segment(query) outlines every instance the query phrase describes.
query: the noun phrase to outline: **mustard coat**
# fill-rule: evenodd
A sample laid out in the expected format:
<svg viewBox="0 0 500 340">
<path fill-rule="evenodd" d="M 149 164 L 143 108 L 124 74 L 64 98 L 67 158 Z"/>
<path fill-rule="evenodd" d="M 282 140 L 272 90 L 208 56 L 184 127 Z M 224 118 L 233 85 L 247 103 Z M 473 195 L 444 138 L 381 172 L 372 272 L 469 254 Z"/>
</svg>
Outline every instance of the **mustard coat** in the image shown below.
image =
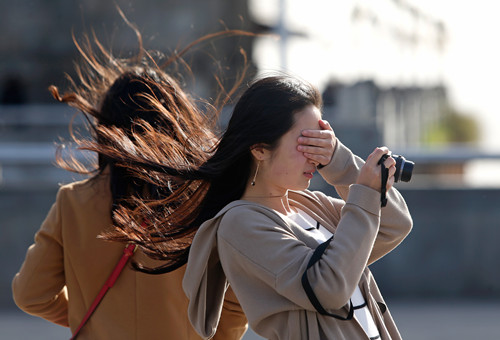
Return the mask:
<svg viewBox="0 0 500 340">
<path fill-rule="evenodd" d="M 12 282 L 13 297 L 19 308 L 26 312 L 62 326 L 69 327 L 74 332 L 122 254 L 124 244 L 100 240 L 96 236 L 111 226 L 111 193 L 109 187 L 109 175 L 105 173 L 94 178 L 62 186 L 58 192 L 56 200 L 36 235 L 34 244 L 29 247 L 24 263 Z M 128 265 L 123 271 L 115 284 L 108 292 L 80 334 L 78 339 L 200 339 L 188 321 L 187 312 L 188 301 L 182 289 L 185 266 L 171 273 L 160 275 L 149 275 L 135 271 Z M 240 339 L 246 330 L 246 319 L 234 295 L 229 289 L 216 339 Z M 135 258 L 149 265 L 154 265 L 153 261 L 137 250 Z"/>
</svg>

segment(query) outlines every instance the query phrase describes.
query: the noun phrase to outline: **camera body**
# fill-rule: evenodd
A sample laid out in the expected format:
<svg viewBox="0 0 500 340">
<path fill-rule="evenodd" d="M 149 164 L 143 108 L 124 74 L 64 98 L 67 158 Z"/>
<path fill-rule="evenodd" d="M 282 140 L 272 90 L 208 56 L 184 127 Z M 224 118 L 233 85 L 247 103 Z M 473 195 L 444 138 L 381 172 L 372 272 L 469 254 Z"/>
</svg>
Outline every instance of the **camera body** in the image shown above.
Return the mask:
<svg viewBox="0 0 500 340">
<path fill-rule="evenodd" d="M 414 162 L 407 160 L 403 156 L 399 155 L 391 154 L 386 154 L 380 159 L 379 164 L 389 157 L 393 158 L 396 162 L 395 169 L 396 167 L 396 171 L 394 175 L 394 182 L 396 183 L 400 181 L 409 182 L 411 178 L 414 166 Z"/>
</svg>

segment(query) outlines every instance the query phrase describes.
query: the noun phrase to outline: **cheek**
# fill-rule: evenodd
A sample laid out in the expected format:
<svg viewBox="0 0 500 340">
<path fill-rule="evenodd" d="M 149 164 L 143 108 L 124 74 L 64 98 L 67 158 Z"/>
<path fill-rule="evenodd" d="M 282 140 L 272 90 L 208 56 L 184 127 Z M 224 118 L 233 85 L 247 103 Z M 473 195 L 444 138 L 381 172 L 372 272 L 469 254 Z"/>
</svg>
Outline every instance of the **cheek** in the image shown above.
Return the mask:
<svg viewBox="0 0 500 340">
<path fill-rule="evenodd" d="M 277 176 L 285 176 L 291 173 L 295 173 L 298 170 L 302 170 L 302 165 L 307 162 L 307 158 L 302 153 L 295 149 L 296 150 L 291 150 L 288 153 L 276 158 L 273 163 L 273 173 Z"/>
</svg>

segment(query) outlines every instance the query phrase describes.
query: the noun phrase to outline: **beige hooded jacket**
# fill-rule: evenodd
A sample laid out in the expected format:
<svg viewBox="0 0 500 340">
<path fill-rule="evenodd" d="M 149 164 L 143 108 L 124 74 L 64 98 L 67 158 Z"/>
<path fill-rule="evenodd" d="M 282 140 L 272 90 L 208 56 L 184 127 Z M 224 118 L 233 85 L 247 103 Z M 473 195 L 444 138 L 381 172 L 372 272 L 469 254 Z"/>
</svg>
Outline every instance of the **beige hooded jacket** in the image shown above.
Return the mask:
<svg viewBox="0 0 500 340">
<path fill-rule="evenodd" d="M 183 287 L 190 301 L 188 312 L 191 322 L 202 337 L 209 338 L 215 333 L 222 308 L 225 291 L 230 283 L 249 321 L 251 328 L 266 339 L 369 339 L 355 319 L 344 321 L 318 313 L 302 287 L 301 278 L 318 243 L 304 229 L 270 209 L 256 203 L 240 200 L 229 204 L 213 218 L 202 225 L 194 238 L 183 283 Z M 348 314 L 349 300 L 358 284 L 383 339 L 400 339 L 399 333 L 371 274 L 367 266 L 391 251 L 402 241 L 411 230 L 412 221 L 405 202 L 397 190 L 393 188 L 388 192 L 388 206 L 380 209 L 380 193 L 365 186 L 353 184 L 364 162 L 339 142 L 331 163 L 321 170 L 322 175 L 337 191 L 344 200 L 331 198 L 320 192 L 289 192 L 290 204 L 301 209 L 314 218 L 335 235 L 320 260 L 306 272 L 317 299 L 328 312 L 343 316 Z"/>
</svg>

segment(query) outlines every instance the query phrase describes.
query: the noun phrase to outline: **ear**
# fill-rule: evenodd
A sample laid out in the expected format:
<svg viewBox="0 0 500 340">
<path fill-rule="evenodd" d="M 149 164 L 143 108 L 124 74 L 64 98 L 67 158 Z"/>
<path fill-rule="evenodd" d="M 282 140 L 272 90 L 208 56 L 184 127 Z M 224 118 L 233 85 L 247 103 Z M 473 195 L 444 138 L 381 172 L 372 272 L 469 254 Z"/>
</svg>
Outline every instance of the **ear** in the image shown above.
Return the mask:
<svg viewBox="0 0 500 340">
<path fill-rule="evenodd" d="M 260 161 L 267 160 L 270 156 L 271 152 L 266 144 L 262 143 L 258 143 L 251 146 L 250 149 L 251 153 L 255 160 Z"/>
</svg>

